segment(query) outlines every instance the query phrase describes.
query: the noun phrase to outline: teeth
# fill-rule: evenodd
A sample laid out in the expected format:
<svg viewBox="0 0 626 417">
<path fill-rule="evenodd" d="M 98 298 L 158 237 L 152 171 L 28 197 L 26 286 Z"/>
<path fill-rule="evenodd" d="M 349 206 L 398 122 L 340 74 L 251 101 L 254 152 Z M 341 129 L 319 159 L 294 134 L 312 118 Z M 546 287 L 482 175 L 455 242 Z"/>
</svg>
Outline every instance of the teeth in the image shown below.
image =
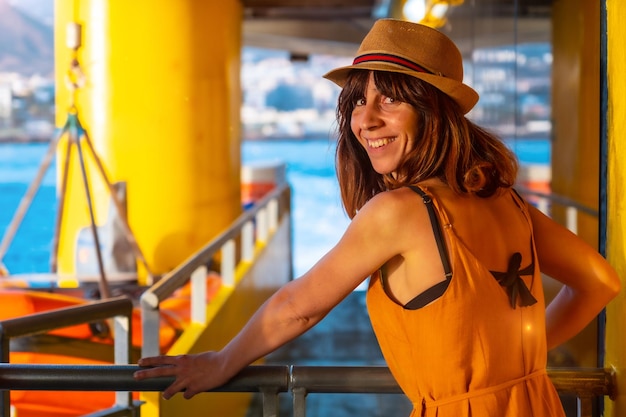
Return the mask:
<svg viewBox="0 0 626 417">
<path fill-rule="evenodd" d="M 395 141 L 396 138 L 382 138 L 384 139 L 380 139 L 372 141 L 373 140 L 368 140 L 368 146 L 372 148 L 379 148 L 388 144 L 394 141 Z"/>
</svg>

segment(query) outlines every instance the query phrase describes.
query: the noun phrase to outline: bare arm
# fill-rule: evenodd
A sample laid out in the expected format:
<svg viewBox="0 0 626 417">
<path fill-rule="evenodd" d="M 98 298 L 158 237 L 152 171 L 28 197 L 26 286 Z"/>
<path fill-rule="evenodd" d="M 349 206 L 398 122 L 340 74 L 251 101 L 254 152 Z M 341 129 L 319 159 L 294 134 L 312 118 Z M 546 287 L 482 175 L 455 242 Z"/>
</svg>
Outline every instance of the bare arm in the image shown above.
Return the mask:
<svg viewBox="0 0 626 417">
<path fill-rule="evenodd" d="M 592 247 L 568 230 L 550 219 L 535 208 L 530 207 L 539 262 L 542 272 L 564 284 L 562 288 L 546 309 L 546 325 L 548 349 L 552 349 L 568 340 L 579 332 L 597 316 L 610 300 L 614 298 L 620 290 L 621 282 L 615 271 L 603 257 Z"/>
<path fill-rule="evenodd" d="M 205 352 L 193 355 L 182 355 L 177 357 L 161 356 L 140 359 L 139 365 L 152 368 L 135 372 L 135 379 L 169 376 L 176 376 L 175 382 L 163 392 L 163 396 L 168 399 L 177 392 L 184 391 L 184 398 L 190 398 L 197 393 L 222 385 L 245 367 L 308 330 L 317 323 L 367 277 L 388 259 L 403 251 L 400 236 L 404 223 L 396 210 L 403 210 L 394 198 L 378 197 L 369 202 L 352 221 L 340 242 L 309 271 L 301 277 L 288 283 L 267 300 L 238 334 L 220 352 Z"/>
</svg>

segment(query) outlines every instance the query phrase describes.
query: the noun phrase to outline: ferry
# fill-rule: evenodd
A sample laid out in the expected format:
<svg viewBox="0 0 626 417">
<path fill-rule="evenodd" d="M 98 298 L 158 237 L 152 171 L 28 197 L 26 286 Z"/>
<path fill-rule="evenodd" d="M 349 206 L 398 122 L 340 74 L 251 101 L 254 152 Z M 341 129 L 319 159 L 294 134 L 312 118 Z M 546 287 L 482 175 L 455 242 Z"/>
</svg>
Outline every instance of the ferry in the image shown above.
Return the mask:
<svg viewBox="0 0 626 417">
<path fill-rule="evenodd" d="M 552 61 L 550 134 L 552 159 L 548 170 L 522 170 L 519 188 L 533 202 L 600 250 L 622 276 L 626 276 L 624 202 L 621 191 L 625 173 L 619 136 L 626 130 L 626 62 L 622 50 L 626 5 L 621 1 L 489 0 L 350 0 L 339 3 L 331 0 L 124 1 L 55 0 L 55 55 L 57 130 L 39 172 L 43 172 L 56 157 L 59 206 L 53 245 L 54 260 L 50 273 L 15 277 L 4 267 L 0 281 L 0 390 L 0 415 L 16 417 L 66 417 L 83 415 L 206 416 L 246 416 L 252 395 L 234 391 L 163 401 L 156 389 L 139 391 L 107 385 L 117 368 L 80 374 L 80 366 L 132 365 L 139 356 L 161 354 L 175 355 L 219 348 L 230 339 L 264 300 L 292 277 L 291 190 L 280 167 L 250 168 L 241 164 L 241 52 L 243 45 L 288 50 L 296 60 L 315 53 L 350 57 L 377 17 L 416 19 L 445 31 L 459 46 L 466 61 L 469 84 L 481 74 L 479 55 L 486 48 L 509 47 L 500 57 L 504 69 L 489 76 L 504 77 L 520 65 L 515 51 L 525 43 L 549 41 Z M 565 390 L 575 378 L 559 372 L 559 365 L 600 382 L 597 389 L 582 383 L 574 391 L 578 397 L 577 416 L 626 416 L 623 333 L 626 303 L 621 293 L 586 331 L 550 356 L 555 376 L 565 378 L 557 387 Z M 515 135 L 545 129 L 545 125 L 530 119 L 521 124 L 517 118 L 503 125 Z M 59 383 L 86 376 L 85 389 L 99 383 L 101 388 L 69 391 Z M 15 216 L 22 217 L 40 178 L 35 178 Z M 53 374 L 23 373 L 35 365 L 60 365 L 45 370 Z M 513 77 L 509 84 L 514 94 L 528 88 Z M 267 368 L 278 372 L 280 380 L 294 377 L 294 370 Z M 303 394 L 294 392 L 294 408 L 302 409 Z M 377 369 L 371 380 L 388 381 Z M 483 86 L 483 96 L 493 95 L 489 85 Z M 559 289 L 547 286 L 547 298 Z"/>
</svg>

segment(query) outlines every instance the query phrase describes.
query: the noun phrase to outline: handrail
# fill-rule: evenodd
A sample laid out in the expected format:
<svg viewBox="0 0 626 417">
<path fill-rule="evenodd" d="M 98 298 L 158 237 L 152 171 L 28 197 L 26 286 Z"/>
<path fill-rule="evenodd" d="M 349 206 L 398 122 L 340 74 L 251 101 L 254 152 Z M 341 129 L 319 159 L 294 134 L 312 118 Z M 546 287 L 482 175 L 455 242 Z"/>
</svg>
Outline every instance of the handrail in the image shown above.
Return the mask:
<svg viewBox="0 0 626 417">
<path fill-rule="evenodd" d="M 0 361 L 5 363 L 9 362 L 10 344 L 10 339 L 19 337 L 28 336 L 75 325 L 87 323 L 119 316 L 130 319 L 133 307 L 132 300 L 124 296 L 114 298 L 95 301 L 89 303 L 37 313 L 5 320 L 0 322 Z M 118 343 L 124 343 L 126 339 L 120 338 Z M 130 327 L 124 329 L 130 336 Z M 127 344 L 128 351 L 130 354 L 130 343 Z M 122 354 L 124 353 L 116 349 L 116 353 Z"/>
<path fill-rule="evenodd" d="M 271 403 L 268 409 L 274 410 L 278 393 L 291 392 L 294 398 L 295 417 L 304 416 L 305 397 L 309 393 L 374 393 L 397 394 L 402 392 L 386 366 L 310 366 L 259 365 L 247 367 L 226 384 L 208 392 L 259 392 L 263 393 L 264 409 L 266 403 Z M 20 389 L 27 390 L 100 391 L 104 390 L 119 391 L 162 391 L 174 380 L 170 377 L 138 381 L 133 379 L 133 373 L 141 367 L 134 365 L 36 365 L 0 364 L 0 390 Z M 559 394 L 576 395 L 581 403 L 580 417 L 591 417 L 591 403 L 594 397 L 605 396 L 615 399 L 616 385 L 612 370 L 599 368 L 548 368 L 548 374 Z"/>
<path fill-rule="evenodd" d="M 146 290 L 142 295 L 142 301 L 153 308 L 157 306 L 158 302 L 162 301 L 187 282 L 192 273 L 200 266 L 209 264 L 213 257 L 221 248 L 224 244 L 238 236 L 244 226 L 255 219 L 269 203 L 281 197 L 289 188 L 288 184 L 284 184 L 271 191 L 258 202 L 250 208 L 242 213 L 227 229 L 217 236 L 173 270 L 165 275 L 155 284 Z"/>
<path fill-rule="evenodd" d="M 158 349 L 159 327 L 159 303 L 192 278 L 192 320 L 199 321 L 204 320 L 206 313 L 204 298 L 206 281 L 206 266 L 217 252 L 221 251 L 222 280 L 234 285 L 235 267 L 253 263 L 256 252 L 267 240 L 278 225 L 284 214 L 290 211 L 290 186 L 286 183 L 278 186 L 267 194 L 252 207 L 248 209 L 224 232 L 145 292 L 141 297 L 143 337 L 142 355 L 151 354 L 145 347 Z M 131 317 L 133 309 L 133 301 L 125 297 L 118 297 L 11 319 L 0 322 L 0 361 L 8 363 L 10 350 L 10 339 L 43 333 L 56 329 L 115 317 L 114 357 L 117 365 L 130 363 L 131 353 Z M 115 407 L 96 413 L 100 415 L 126 415 L 134 409 L 129 391 L 116 396 Z M 0 393 L 0 416 L 8 416 L 10 412 L 10 390 Z M 48 389 L 58 390 L 62 375 L 57 372 L 62 368 L 47 364 L 56 376 L 50 380 Z M 76 381 L 81 391 L 88 390 L 85 373 L 78 371 Z M 3 365 L 3 369 L 22 369 L 20 364 Z M 242 246 L 239 254 L 235 255 L 235 242 L 238 238 Z M 106 381 L 106 377 L 98 373 L 96 384 Z M 104 390 L 123 391 L 117 387 L 104 387 Z M 23 375 L 29 380 L 33 373 L 27 373 Z M 240 257 L 237 265 L 236 256 Z"/>
<path fill-rule="evenodd" d="M 555 193 L 546 193 L 534 190 L 525 186 L 517 185 L 516 184 L 515 189 L 522 194 L 533 196 L 547 200 L 569 208 L 570 207 L 578 211 L 583 212 L 593 217 L 598 217 L 599 213 L 596 209 L 587 206 L 571 198 Z"/>
<path fill-rule="evenodd" d="M 598 219 L 599 214 L 598 210 L 587 206 L 576 201 L 568 197 L 553 193 L 545 193 L 537 191 L 521 185 L 516 185 L 515 189 L 523 195 L 528 196 L 535 197 L 538 199 L 537 208 L 546 215 L 551 216 L 549 203 L 555 203 L 565 207 L 565 226 L 574 233 L 578 233 L 578 213 L 581 212 Z"/>
<path fill-rule="evenodd" d="M 132 315 L 133 307 L 132 300 L 124 296 L 95 301 L 89 303 L 37 313 L 5 320 L 0 322 L 0 361 L 3 368 L 19 367 L 19 364 L 9 364 L 10 342 L 12 338 L 35 335 L 53 330 L 75 325 L 83 324 L 105 319 L 114 318 L 114 356 L 116 364 L 129 363 L 131 353 Z M 10 410 L 10 391 L 3 391 L 0 395 L 0 416 L 9 416 Z M 130 408 L 132 400 L 130 393 L 119 393 L 116 397 L 116 406 Z"/>
<path fill-rule="evenodd" d="M 236 267 L 253 264 L 255 253 L 255 249 L 266 242 L 271 232 L 275 230 L 284 213 L 290 211 L 290 187 L 287 182 L 277 186 L 250 208 L 246 210 L 224 231 L 191 256 L 179 266 L 162 277 L 159 281 L 144 292 L 140 299 L 143 341 L 142 348 L 142 356 L 153 356 L 159 354 L 159 304 L 191 279 L 191 313 L 192 321 L 204 323 L 206 312 L 206 306 L 204 301 L 206 268 L 217 253 L 221 254 L 220 274 L 225 285 L 234 285 Z M 238 260 L 235 241 L 240 237 L 241 248 Z"/>
<path fill-rule="evenodd" d="M 134 372 L 142 368 L 136 365 L 84 365 L 0 364 L 0 389 L 45 391 L 47 390 L 64 391 L 138 391 L 143 392 L 162 391 L 173 382 L 173 378 L 166 377 L 137 381 L 132 376 Z M 265 365 L 261 366 L 249 366 L 229 382 L 211 392 L 257 392 L 260 386 L 277 386 L 283 393 L 288 389 L 289 377 L 289 367 L 277 365 Z"/>
</svg>

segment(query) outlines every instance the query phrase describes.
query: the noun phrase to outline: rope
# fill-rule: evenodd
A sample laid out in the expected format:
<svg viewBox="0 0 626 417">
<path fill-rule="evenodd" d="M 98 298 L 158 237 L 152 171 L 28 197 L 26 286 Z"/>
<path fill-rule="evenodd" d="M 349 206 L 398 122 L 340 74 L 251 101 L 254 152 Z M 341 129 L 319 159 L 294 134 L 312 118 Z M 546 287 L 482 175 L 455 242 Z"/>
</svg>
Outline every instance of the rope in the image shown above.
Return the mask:
<svg viewBox="0 0 626 417">
<path fill-rule="evenodd" d="M 120 219 L 125 236 L 137 258 L 142 262 L 149 277 L 153 281 L 153 276 L 132 232 L 125 217 L 125 211 L 112 184 L 107 177 L 104 167 L 96 153 L 88 134 L 80 122 L 76 105 L 76 97 L 79 89 L 85 85 L 86 78 L 78 60 L 77 53 L 81 45 L 81 26 L 73 22 L 68 25 L 67 36 L 67 45 L 73 52 L 65 79 L 69 93 L 68 116 L 63 128 L 59 129 L 51 140 L 48 150 L 41 163 L 37 174 L 34 180 L 30 185 L 17 210 L 0 244 L 0 277 L 8 275 L 8 271 L 2 262 L 4 256 L 39 188 L 44 176 L 52 161 L 59 141 L 64 134 L 68 134 L 68 141 L 59 194 L 59 205 L 55 225 L 55 232 L 53 237 L 50 266 L 53 273 L 57 271 L 57 257 L 59 238 L 63 217 L 71 148 L 75 145 L 78 151 L 78 155 L 90 218 L 90 222 L 100 275 L 99 289 L 102 298 L 109 298 L 110 294 L 103 263 L 95 217 L 81 142 L 83 138 L 96 162 L 97 169 L 106 184 Z"/>
</svg>

